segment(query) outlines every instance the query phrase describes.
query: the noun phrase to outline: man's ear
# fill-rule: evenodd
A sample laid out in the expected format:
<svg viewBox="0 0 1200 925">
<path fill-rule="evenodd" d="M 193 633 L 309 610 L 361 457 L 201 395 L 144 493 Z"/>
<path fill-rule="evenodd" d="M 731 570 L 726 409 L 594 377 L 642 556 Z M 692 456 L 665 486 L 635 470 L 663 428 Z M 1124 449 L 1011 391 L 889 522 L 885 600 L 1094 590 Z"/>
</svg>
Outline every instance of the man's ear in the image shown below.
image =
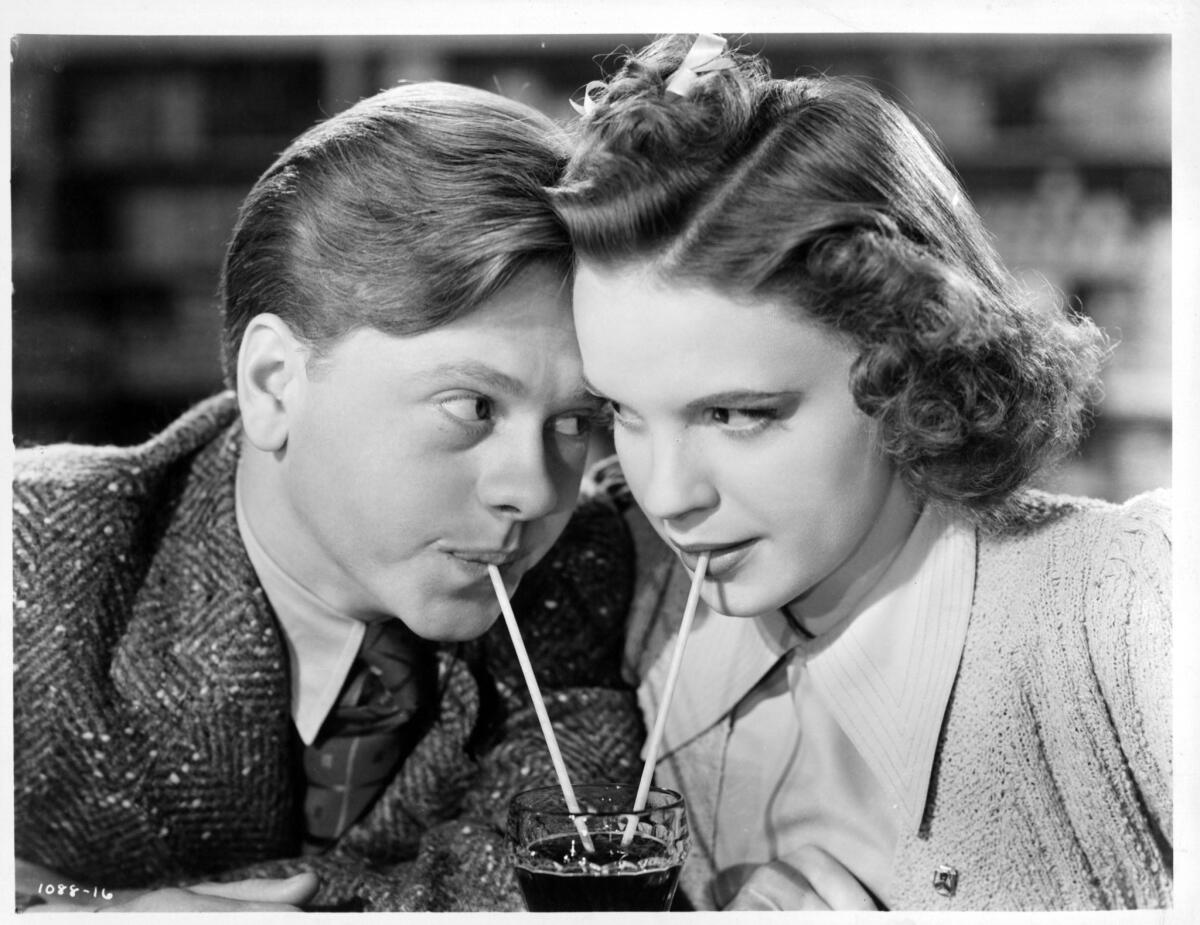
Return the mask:
<svg viewBox="0 0 1200 925">
<path fill-rule="evenodd" d="M 252 317 L 243 335 L 238 360 L 237 397 L 245 433 L 252 444 L 263 452 L 275 452 L 286 446 L 290 413 L 294 413 L 307 379 L 306 367 L 307 351 L 283 320 L 269 312 Z"/>
</svg>

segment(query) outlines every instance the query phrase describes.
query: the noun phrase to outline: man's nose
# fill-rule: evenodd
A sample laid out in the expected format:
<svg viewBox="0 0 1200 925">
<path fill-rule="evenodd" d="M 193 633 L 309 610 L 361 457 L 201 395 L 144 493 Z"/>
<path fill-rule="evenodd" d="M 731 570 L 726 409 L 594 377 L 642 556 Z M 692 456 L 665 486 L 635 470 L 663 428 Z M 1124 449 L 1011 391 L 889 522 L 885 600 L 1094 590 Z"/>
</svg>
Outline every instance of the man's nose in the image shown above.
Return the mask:
<svg viewBox="0 0 1200 925">
<path fill-rule="evenodd" d="M 511 430 L 486 449 L 487 462 L 478 482 L 479 496 L 485 505 L 516 520 L 529 521 L 549 515 L 557 508 L 564 479 L 559 462 L 551 451 L 547 434 L 542 428 L 526 427 Z"/>
</svg>

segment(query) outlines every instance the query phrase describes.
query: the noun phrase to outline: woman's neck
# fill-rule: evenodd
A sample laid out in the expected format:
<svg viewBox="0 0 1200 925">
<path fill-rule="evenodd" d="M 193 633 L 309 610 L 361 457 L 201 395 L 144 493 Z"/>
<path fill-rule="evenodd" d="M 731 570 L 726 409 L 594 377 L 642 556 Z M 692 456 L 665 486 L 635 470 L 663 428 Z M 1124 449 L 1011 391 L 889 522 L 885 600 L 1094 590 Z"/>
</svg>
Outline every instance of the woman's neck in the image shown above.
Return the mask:
<svg viewBox="0 0 1200 925">
<path fill-rule="evenodd" d="M 873 525 L 856 549 L 836 570 L 799 598 L 784 607 L 790 619 L 811 635 L 820 636 L 846 619 L 885 574 L 911 534 L 920 514 L 920 509 L 900 479 L 896 476 Z"/>
</svg>

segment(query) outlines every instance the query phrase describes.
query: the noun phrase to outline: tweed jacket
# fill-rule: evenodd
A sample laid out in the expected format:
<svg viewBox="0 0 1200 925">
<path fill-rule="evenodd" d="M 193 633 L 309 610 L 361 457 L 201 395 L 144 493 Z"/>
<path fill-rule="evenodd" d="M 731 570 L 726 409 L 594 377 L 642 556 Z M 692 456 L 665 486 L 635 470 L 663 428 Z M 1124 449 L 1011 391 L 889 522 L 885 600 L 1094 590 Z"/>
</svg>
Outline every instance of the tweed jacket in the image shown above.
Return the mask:
<svg viewBox="0 0 1200 925">
<path fill-rule="evenodd" d="M 289 702 L 288 661 L 274 616 L 242 546 L 235 519 L 234 481 L 241 429 L 231 394 L 203 402 L 146 445 L 133 448 L 43 447 L 17 452 L 14 479 L 14 751 L 16 855 L 91 888 L 136 887 L 314 870 L 323 882 L 314 906 L 374 910 L 522 909 L 502 844 L 507 800 L 519 790 L 556 781 L 546 747 L 502 622 L 480 640 L 439 647 L 439 707 L 430 727 L 373 808 L 325 855 L 300 858 L 299 802 L 303 792 Z M 513 603 L 572 780 L 636 780 L 641 727 L 633 691 L 620 677 L 621 630 L 632 588 L 632 554 L 625 525 L 611 504 L 582 504 L 550 556 L 526 576 Z"/>
<path fill-rule="evenodd" d="M 1020 497 L 1018 521 L 1006 533 L 978 532 L 975 586 L 965 643 L 939 737 L 923 820 L 917 829 L 902 834 L 893 858 L 892 908 L 911 910 L 1073 910 L 1170 906 L 1172 885 L 1171 645 L 1169 513 L 1164 492 L 1142 496 L 1121 506 L 1031 492 Z M 713 908 L 710 889 L 716 874 L 710 851 L 728 722 L 720 721 L 658 763 L 657 781 L 686 795 L 693 846 L 680 885 L 697 909 Z M 629 513 L 638 548 L 639 574 L 627 645 L 627 669 L 636 681 L 676 638 L 672 630 L 655 650 L 647 634 L 657 620 L 678 623 L 689 580 L 642 517 Z M 941 869 L 942 890 L 935 889 L 935 872 Z"/>
</svg>

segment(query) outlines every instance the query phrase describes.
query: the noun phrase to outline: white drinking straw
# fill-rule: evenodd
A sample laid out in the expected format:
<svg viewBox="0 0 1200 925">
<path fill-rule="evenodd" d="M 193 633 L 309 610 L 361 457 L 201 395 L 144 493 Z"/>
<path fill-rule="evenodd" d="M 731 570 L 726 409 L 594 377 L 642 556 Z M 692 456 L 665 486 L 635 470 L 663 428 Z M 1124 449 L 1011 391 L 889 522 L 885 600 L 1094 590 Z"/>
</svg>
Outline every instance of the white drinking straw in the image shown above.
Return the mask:
<svg viewBox="0 0 1200 925">
<path fill-rule="evenodd" d="M 594 853 L 594 846 L 581 815 L 581 810 L 568 777 L 567 771 L 521 636 L 504 583 L 497 567 L 488 564 L 488 571 L 528 688 L 532 702 L 551 756 L 552 761 L 568 810 L 571 814 L 585 851 L 589 853 Z"/>
<path fill-rule="evenodd" d="M 634 813 L 640 813 L 646 806 L 660 743 L 688 637 L 699 601 L 700 591 L 708 566 L 710 554 L 705 552 L 700 554 L 689 593 L 653 729 L 646 747 L 646 758 L 633 809 Z M 635 833 L 637 819 L 636 815 L 629 815 L 622 839 L 622 846 L 629 846 Z"/>
</svg>

